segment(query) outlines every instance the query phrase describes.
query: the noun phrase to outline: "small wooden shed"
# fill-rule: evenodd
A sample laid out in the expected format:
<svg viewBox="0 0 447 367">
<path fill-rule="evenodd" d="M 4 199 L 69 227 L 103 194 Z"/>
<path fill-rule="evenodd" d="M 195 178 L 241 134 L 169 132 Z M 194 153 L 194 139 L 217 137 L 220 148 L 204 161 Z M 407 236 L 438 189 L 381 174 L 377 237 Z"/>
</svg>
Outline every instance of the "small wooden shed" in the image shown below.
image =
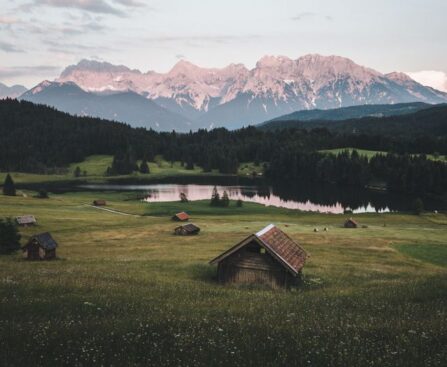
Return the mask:
<svg viewBox="0 0 447 367">
<path fill-rule="evenodd" d="M 267 285 L 273 288 L 284 288 L 297 283 L 300 278 L 302 269 L 308 256 L 304 249 L 295 242 L 287 235 L 273 224 L 271 224 L 255 234 L 249 236 L 245 239 L 211 261 L 210 264 L 217 264 L 218 268 L 217 270 L 218 280 L 221 283 L 233 283 L 260 284 Z"/>
<path fill-rule="evenodd" d="M 93 203 L 94 206 L 105 206 L 107 205 L 106 201 L 101 199 L 96 199 L 98 200 L 94 200 Z"/>
<path fill-rule="evenodd" d="M 37 224 L 37 222 L 36 218 L 32 215 L 22 215 L 24 216 L 20 216 L 16 217 L 16 221 L 18 225 L 23 226 L 31 226 Z"/>
<path fill-rule="evenodd" d="M 349 219 L 345 221 L 344 226 L 346 228 L 358 228 L 358 224 L 353 218 L 349 218 Z"/>
<path fill-rule="evenodd" d="M 188 221 L 189 219 L 189 215 L 185 212 L 181 212 L 176 214 L 172 217 L 172 220 L 179 221 Z"/>
<path fill-rule="evenodd" d="M 183 225 L 175 228 L 174 233 L 177 235 L 181 235 L 185 236 L 190 235 L 196 235 L 200 232 L 200 228 L 197 226 L 191 223 L 189 224 Z"/>
<path fill-rule="evenodd" d="M 50 233 L 46 232 L 40 234 L 34 235 L 30 238 L 27 244 L 22 248 L 26 255 L 27 259 L 32 260 L 50 260 L 56 258 L 56 249 L 58 245 L 56 241 L 53 238 Z"/>
</svg>

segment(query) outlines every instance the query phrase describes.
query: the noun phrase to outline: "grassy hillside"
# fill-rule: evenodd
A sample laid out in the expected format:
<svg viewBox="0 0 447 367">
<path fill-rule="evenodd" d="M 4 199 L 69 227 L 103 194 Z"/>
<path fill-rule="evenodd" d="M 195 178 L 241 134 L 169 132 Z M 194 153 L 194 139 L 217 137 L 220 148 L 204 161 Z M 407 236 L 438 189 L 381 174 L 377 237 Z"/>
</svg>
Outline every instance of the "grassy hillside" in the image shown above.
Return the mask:
<svg viewBox="0 0 447 367">
<path fill-rule="evenodd" d="M 206 202 L 149 204 L 131 200 L 134 193 L 90 192 L 53 195 L 47 200 L 28 197 L 0 197 L 0 217 L 34 213 L 39 221 L 38 227 L 22 229 L 23 243 L 34 232 L 51 231 L 59 243 L 58 260 L 51 262 L 26 262 L 20 254 L 0 257 L 0 362 L 6 366 L 54 365 L 161 366 L 364 366 L 368 365 L 395 366 L 443 365 L 447 357 L 447 270 L 444 259 L 447 253 L 447 216 L 442 214 L 417 216 L 394 214 L 373 214 L 357 216 L 357 220 L 369 228 L 351 230 L 340 227 L 346 216 L 298 212 L 245 203 L 242 208 L 212 209 Z M 217 285 L 215 278 L 216 269 L 207 262 L 240 240 L 271 222 L 275 223 L 303 246 L 311 256 L 304 269 L 305 283 L 301 288 L 285 291 L 272 291 L 260 288 Z M 170 221 L 169 215 L 185 208 L 202 230 L 199 236 L 186 238 L 175 237 L 171 232 L 177 224 Z M 134 215 L 121 215 L 93 208 L 88 205 L 95 198 L 107 199 L 110 207 Z M 328 227 L 330 231 L 313 233 L 315 227 Z"/>
</svg>

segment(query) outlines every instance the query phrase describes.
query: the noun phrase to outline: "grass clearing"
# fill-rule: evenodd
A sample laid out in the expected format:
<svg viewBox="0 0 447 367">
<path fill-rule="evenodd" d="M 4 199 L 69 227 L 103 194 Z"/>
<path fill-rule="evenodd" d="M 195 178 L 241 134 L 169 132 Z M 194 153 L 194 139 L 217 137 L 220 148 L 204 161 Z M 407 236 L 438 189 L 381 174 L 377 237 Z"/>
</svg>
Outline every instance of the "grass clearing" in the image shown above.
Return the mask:
<svg viewBox="0 0 447 367">
<path fill-rule="evenodd" d="M 325 150 L 321 150 L 320 152 L 325 153 L 332 154 L 336 155 L 345 151 L 349 151 L 351 154 L 353 150 L 355 150 L 361 155 L 365 156 L 369 159 L 370 159 L 376 155 L 381 154 L 385 155 L 389 152 L 383 151 L 377 151 L 361 149 L 355 148 L 347 147 L 345 148 L 329 149 Z M 430 155 L 426 155 L 428 159 L 434 160 L 443 161 L 447 162 L 447 156 L 442 155 L 436 156 L 435 156 L 431 154 Z"/>
<path fill-rule="evenodd" d="M 346 216 L 301 212 L 247 203 L 240 209 L 232 202 L 230 208 L 211 208 L 206 201 L 183 203 L 145 203 L 134 199 L 134 193 L 118 192 L 85 192 L 51 195 L 50 199 L 35 199 L 29 191 L 27 197 L 0 197 L 0 217 L 33 214 L 38 218 L 39 226 L 21 229 L 23 243 L 33 233 L 50 230 L 60 245 L 58 252 L 59 260 L 51 262 L 26 262 L 17 254 L 0 257 L 0 364 L 7 366 L 80 366 L 95 365 L 118 366 L 304 366 L 444 366 L 447 358 L 447 269 L 419 257 L 408 256 L 408 248 L 424 248 L 425 258 L 439 258 L 447 247 L 446 215 L 363 214 L 355 217 L 369 228 L 345 229 L 341 227 Z M 303 287 L 289 291 L 273 291 L 251 287 L 222 286 L 215 283 L 216 270 L 208 261 L 240 240 L 271 222 L 276 223 L 312 255 L 304 268 L 305 282 Z M 179 238 L 171 233 L 177 223 L 170 220 L 170 214 L 182 210 L 188 211 L 202 230 L 199 236 Z M 95 198 L 106 199 L 110 208 L 144 216 L 124 216 L 93 209 L 87 205 Z M 328 227 L 330 231 L 313 233 L 315 227 Z"/>
</svg>

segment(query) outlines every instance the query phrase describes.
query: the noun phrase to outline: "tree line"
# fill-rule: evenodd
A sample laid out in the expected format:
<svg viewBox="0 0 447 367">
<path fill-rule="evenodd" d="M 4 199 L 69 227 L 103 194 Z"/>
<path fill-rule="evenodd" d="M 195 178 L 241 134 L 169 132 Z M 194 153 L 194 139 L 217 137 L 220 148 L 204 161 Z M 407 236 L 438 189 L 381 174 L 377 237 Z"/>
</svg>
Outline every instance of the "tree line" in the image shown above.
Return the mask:
<svg viewBox="0 0 447 367">
<path fill-rule="evenodd" d="M 156 155 L 162 155 L 168 161 L 179 161 L 191 170 L 196 164 L 206 171 L 216 170 L 225 174 L 235 174 L 241 162 L 263 163 L 267 168 L 268 178 L 280 180 L 295 180 L 299 178 L 310 181 L 329 182 L 346 185 L 363 186 L 372 180 L 383 180 L 391 190 L 408 192 L 445 193 L 446 164 L 429 160 L 423 156 L 414 157 L 414 153 L 432 153 L 447 154 L 447 123 L 433 131 L 428 129 L 422 134 L 400 136 L 383 133 L 383 123 L 378 133 L 339 132 L 329 128 L 267 130 L 251 127 L 230 131 L 223 128 L 181 134 L 174 132 L 157 132 L 150 130 L 132 128 L 128 125 L 94 118 L 72 116 L 48 107 L 17 100 L 2 100 L 0 104 L 0 170 L 48 173 L 80 161 L 93 154 L 106 154 L 114 156 L 113 163 L 108 170 L 108 175 L 125 174 L 135 171 L 149 172 L 148 161 L 153 161 Z M 369 160 L 355 153 L 344 153 L 334 156 L 318 153 L 323 149 L 348 147 L 389 151 L 389 155 L 381 155 Z M 439 108 L 429 116 L 437 123 L 446 117 L 443 109 Z M 400 127 L 403 131 L 408 128 L 404 124 Z M 136 161 L 143 162 L 137 167 Z"/>
</svg>

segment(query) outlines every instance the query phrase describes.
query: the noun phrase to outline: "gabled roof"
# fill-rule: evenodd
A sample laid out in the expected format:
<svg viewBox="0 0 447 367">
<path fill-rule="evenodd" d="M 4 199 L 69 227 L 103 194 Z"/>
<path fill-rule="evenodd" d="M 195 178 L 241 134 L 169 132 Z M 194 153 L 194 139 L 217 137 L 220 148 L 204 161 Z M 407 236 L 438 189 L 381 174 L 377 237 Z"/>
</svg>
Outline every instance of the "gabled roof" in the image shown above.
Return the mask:
<svg viewBox="0 0 447 367">
<path fill-rule="evenodd" d="M 349 219 L 344 222 L 347 223 L 351 223 L 357 225 L 359 224 L 352 218 L 349 218 Z"/>
<path fill-rule="evenodd" d="M 16 217 L 16 220 L 18 224 L 33 224 L 37 222 L 35 217 L 32 215 L 22 215 L 24 216 L 20 216 Z"/>
<path fill-rule="evenodd" d="M 286 234 L 274 225 L 272 223 L 260 231 L 249 236 L 239 243 L 217 257 L 210 262 L 212 265 L 218 263 L 248 244 L 255 240 L 261 247 L 266 249 L 267 252 L 293 274 L 297 275 L 302 268 L 308 256 L 303 248 L 301 247 Z"/>
<path fill-rule="evenodd" d="M 182 221 L 184 220 L 188 220 L 189 219 L 189 215 L 185 212 L 181 212 L 176 214 L 175 213 L 174 217 Z"/>
<path fill-rule="evenodd" d="M 188 232 L 191 232 L 200 231 L 200 228 L 197 226 L 191 223 L 187 224 L 180 226 L 175 229 L 177 229 L 181 228 Z"/>
<path fill-rule="evenodd" d="M 51 250 L 55 249 L 58 245 L 49 232 L 45 232 L 45 233 L 38 234 L 31 237 L 28 243 L 31 243 L 34 239 L 38 242 L 41 247 L 47 250 Z"/>
</svg>

